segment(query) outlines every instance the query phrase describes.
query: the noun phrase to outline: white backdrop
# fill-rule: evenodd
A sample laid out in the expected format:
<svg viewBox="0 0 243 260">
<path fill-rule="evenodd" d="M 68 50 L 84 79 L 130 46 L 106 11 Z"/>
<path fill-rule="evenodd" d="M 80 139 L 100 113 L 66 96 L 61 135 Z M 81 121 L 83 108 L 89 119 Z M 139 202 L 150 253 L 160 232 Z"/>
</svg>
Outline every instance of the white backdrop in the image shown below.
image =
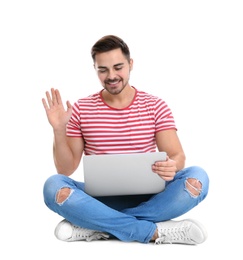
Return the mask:
<svg viewBox="0 0 243 260">
<path fill-rule="evenodd" d="M 84 1 L 64 0 L 20 1 L 0 1 L 0 36 L 1 136 L 1 230 L 2 252 L 6 251 L 5 259 L 11 259 L 15 256 L 30 257 L 52 257 L 56 259 L 80 256 L 84 253 L 93 256 L 103 256 L 110 260 L 115 256 L 109 251 L 111 247 L 119 254 L 115 258 L 122 258 L 146 256 L 161 257 L 162 252 L 171 257 L 177 256 L 194 259 L 203 259 L 208 256 L 231 256 L 239 246 L 242 229 L 240 208 L 242 179 L 242 100 L 243 44 L 243 10 L 241 1 L 195 1 L 166 1 L 152 0 L 131 1 L 94 0 Z M 196 247 L 169 245 L 155 247 L 133 243 L 106 242 L 78 243 L 63 243 L 54 239 L 53 230 L 61 218 L 47 209 L 43 202 L 42 187 L 46 178 L 55 172 L 52 157 L 52 130 L 46 118 L 41 99 L 51 87 L 58 88 L 61 92 L 64 103 L 68 98 L 72 103 L 79 98 L 95 92 L 101 89 L 93 68 L 90 50 L 95 41 L 107 34 L 117 34 L 129 45 L 134 64 L 130 82 L 135 87 L 159 96 L 166 100 L 173 112 L 176 120 L 179 134 L 187 156 L 187 165 L 199 164 L 208 171 L 211 181 L 208 198 L 184 217 L 196 218 L 206 225 L 210 237 L 205 243 Z M 82 167 L 73 177 L 82 179 Z"/>
</svg>

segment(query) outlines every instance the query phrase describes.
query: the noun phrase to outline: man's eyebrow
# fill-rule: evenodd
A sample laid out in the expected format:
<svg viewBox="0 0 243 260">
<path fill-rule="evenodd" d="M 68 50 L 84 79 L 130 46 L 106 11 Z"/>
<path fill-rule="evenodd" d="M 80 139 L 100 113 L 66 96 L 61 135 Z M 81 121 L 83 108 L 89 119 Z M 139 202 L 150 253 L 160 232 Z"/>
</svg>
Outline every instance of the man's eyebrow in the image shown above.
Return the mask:
<svg viewBox="0 0 243 260">
<path fill-rule="evenodd" d="M 113 65 L 113 67 L 116 67 L 124 65 L 124 63 L 120 63 Z M 104 66 L 98 66 L 98 69 L 105 69 L 108 67 Z"/>
<path fill-rule="evenodd" d="M 108 67 L 103 66 L 99 66 L 96 68 L 101 69 L 106 69 Z"/>
<path fill-rule="evenodd" d="M 124 63 L 117 63 L 119 64 L 115 64 L 114 67 L 124 65 Z"/>
</svg>

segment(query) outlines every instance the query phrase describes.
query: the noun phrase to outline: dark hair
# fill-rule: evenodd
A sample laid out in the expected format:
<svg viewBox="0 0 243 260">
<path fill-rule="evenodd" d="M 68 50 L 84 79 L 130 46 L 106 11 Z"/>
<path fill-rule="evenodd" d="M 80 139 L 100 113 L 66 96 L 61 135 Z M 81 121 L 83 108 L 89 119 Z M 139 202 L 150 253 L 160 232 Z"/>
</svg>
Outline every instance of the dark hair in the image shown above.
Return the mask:
<svg viewBox="0 0 243 260">
<path fill-rule="evenodd" d="M 94 62 L 96 54 L 105 52 L 120 48 L 122 52 L 128 61 L 130 61 L 130 52 L 128 47 L 126 43 L 120 38 L 114 35 L 107 35 L 98 40 L 93 46 L 91 50 L 91 55 Z"/>
</svg>

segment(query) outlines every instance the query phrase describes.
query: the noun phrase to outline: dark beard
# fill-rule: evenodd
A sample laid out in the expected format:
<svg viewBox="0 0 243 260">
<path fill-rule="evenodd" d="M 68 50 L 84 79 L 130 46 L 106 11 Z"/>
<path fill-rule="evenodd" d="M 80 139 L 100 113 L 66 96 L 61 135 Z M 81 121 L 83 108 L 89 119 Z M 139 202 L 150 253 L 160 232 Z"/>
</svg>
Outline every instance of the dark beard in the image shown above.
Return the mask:
<svg viewBox="0 0 243 260">
<path fill-rule="evenodd" d="M 128 80 L 125 84 L 122 84 L 122 88 L 120 89 L 114 89 L 114 91 L 109 89 L 109 88 L 106 87 L 106 84 L 104 87 L 109 93 L 113 95 L 117 95 L 120 94 L 127 85 L 128 84 Z M 111 80 L 110 82 L 112 82 Z"/>
</svg>

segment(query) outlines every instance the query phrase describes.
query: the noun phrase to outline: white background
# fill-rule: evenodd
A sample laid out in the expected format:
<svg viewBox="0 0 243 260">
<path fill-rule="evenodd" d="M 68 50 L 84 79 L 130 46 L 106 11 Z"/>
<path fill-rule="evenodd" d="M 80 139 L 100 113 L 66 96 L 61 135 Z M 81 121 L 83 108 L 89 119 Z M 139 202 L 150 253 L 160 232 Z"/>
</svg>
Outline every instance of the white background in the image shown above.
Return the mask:
<svg viewBox="0 0 243 260">
<path fill-rule="evenodd" d="M 0 73 L 1 99 L 0 103 L 1 123 L 1 234 L 1 255 L 5 255 L 3 259 L 33 259 L 37 258 L 56 259 L 81 259 L 85 257 L 106 259 L 157 258 L 204 259 L 210 257 L 239 259 L 242 255 L 240 244 L 242 237 L 242 164 L 242 106 L 243 38 L 243 14 L 242 1 L 195 1 L 161 1 L 157 0 L 141 1 L 126 0 L 120 1 L 105 0 L 73 1 L 54 0 L 30 1 L 25 0 L 19 1 L 7 0 L 0 2 Z M 46 91 L 52 87 L 60 89 L 64 102 L 69 99 L 72 103 L 78 99 L 101 89 L 94 70 L 90 53 L 91 46 L 101 37 L 107 34 L 117 34 L 129 45 L 134 64 L 130 82 L 137 88 L 159 96 L 166 100 L 174 113 L 180 138 L 187 156 L 187 165 L 200 165 L 206 169 L 211 179 L 209 195 L 204 202 L 181 218 L 196 218 L 206 226 L 209 236 L 206 242 L 198 246 L 160 245 L 104 241 L 65 243 L 57 240 L 53 233 L 55 227 L 62 218 L 47 209 L 43 202 L 42 189 L 44 181 L 55 172 L 52 157 L 52 130 L 47 120 L 41 101 Z M 82 180 L 82 167 L 72 177 Z"/>
</svg>

